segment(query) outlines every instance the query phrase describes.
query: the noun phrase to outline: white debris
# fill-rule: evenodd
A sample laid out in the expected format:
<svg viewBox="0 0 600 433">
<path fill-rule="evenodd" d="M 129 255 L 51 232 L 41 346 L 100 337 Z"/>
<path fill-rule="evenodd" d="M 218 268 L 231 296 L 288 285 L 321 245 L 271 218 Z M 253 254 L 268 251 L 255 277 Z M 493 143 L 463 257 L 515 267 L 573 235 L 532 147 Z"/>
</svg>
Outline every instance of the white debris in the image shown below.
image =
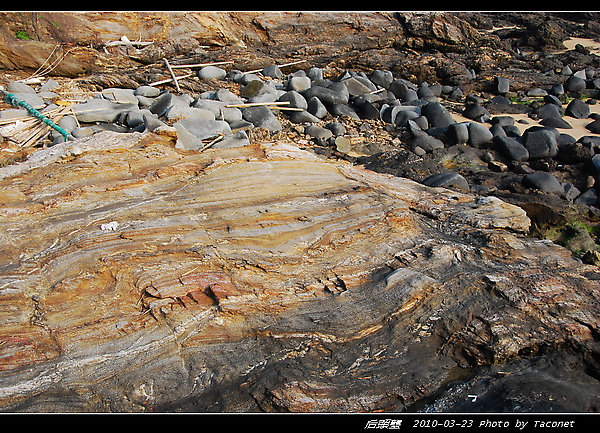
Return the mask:
<svg viewBox="0 0 600 433">
<path fill-rule="evenodd" d="M 114 231 L 118 228 L 119 224 L 119 223 L 115 221 L 111 221 L 110 223 L 100 225 L 100 229 L 103 231 Z"/>
</svg>

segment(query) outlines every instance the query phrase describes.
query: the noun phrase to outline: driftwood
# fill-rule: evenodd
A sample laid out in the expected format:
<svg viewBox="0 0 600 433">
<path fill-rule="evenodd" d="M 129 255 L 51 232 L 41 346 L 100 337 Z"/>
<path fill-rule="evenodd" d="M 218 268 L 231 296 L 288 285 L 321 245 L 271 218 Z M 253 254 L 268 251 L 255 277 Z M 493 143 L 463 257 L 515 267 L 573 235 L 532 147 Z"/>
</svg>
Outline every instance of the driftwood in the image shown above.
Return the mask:
<svg viewBox="0 0 600 433">
<path fill-rule="evenodd" d="M 171 67 L 171 66 L 166 58 L 163 58 L 163 61 L 169 72 L 175 85 L 178 92 L 182 92 L 181 91 L 177 78 L 174 73 Z"/>
<path fill-rule="evenodd" d="M 162 80 L 148 84 L 148 86 L 156 86 L 161 84 L 165 84 L 173 81 L 173 78 L 169 78 L 169 79 Z M 195 74 L 192 73 L 176 77 L 178 80 L 190 77 L 194 75 Z"/>
<path fill-rule="evenodd" d="M 276 65 L 280 68 L 293 65 L 302 63 L 306 61 L 307 60 L 297 60 L 299 61 L 295 61 L 279 65 Z M 261 68 L 259 69 L 252 70 L 248 71 L 245 71 L 244 74 L 249 74 L 259 72 L 263 70 L 265 68 Z"/>
<path fill-rule="evenodd" d="M 174 69 L 193 68 L 209 66 L 214 66 L 234 63 L 234 61 L 219 61 L 221 62 L 201 63 L 197 64 L 177 65 L 171 65 L 171 68 Z"/>
<path fill-rule="evenodd" d="M 154 41 L 152 41 L 144 42 L 140 40 L 136 41 L 130 41 L 126 36 L 122 36 L 120 40 L 118 41 L 114 41 L 108 42 L 104 44 L 105 47 L 118 46 L 129 46 L 144 47 L 154 43 Z"/>
<path fill-rule="evenodd" d="M 9 119 L 0 121 L 0 125 L 5 125 L 0 131 L 0 135 L 22 147 L 30 147 L 35 145 L 47 135 L 52 128 L 38 119 L 32 116 Z M 72 112 L 72 104 L 68 104 L 44 113 L 43 114 L 55 123 L 56 123 L 64 116 Z"/>
</svg>

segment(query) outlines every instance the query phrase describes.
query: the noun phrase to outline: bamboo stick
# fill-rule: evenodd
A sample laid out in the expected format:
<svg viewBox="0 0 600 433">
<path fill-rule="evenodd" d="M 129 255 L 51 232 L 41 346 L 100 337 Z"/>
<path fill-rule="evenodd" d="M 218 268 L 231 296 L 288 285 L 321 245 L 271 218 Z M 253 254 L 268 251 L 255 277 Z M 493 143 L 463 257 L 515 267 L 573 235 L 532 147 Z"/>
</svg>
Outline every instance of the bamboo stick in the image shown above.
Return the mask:
<svg viewBox="0 0 600 433">
<path fill-rule="evenodd" d="M 297 64 L 305 62 L 307 60 L 297 60 L 299 61 L 295 61 L 279 65 L 276 65 L 280 68 Z M 248 71 L 245 71 L 244 74 L 249 74 L 259 72 L 263 70 L 265 68 L 261 68 L 259 69 L 252 70 Z"/>
<path fill-rule="evenodd" d="M 173 78 L 171 78 L 163 80 L 148 84 L 148 86 L 154 86 L 162 84 L 165 84 L 170 82 L 173 81 Z M 177 78 L 178 80 L 186 78 L 195 75 L 192 73 L 181 76 L 178 76 Z"/>
<path fill-rule="evenodd" d="M 191 68 L 198 67 L 213 66 L 227 64 L 231 64 L 235 62 L 233 61 L 219 61 L 221 62 L 202 63 L 198 64 L 176 65 L 171 65 L 171 68 L 175 69 L 182 68 Z"/>
<path fill-rule="evenodd" d="M 291 102 L 287 101 L 281 101 L 279 102 L 266 102 L 248 103 L 234 104 L 230 104 L 226 105 L 226 108 L 242 108 L 256 106 L 280 105 L 287 105 Z"/>
<path fill-rule="evenodd" d="M 175 75 L 167 59 L 165 58 L 163 58 L 163 60 L 174 82 L 177 90 L 180 94 L 181 92 L 181 90 L 179 84 Z"/>
<path fill-rule="evenodd" d="M 202 152 L 211 146 L 225 137 L 225 135 L 221 134 L 219 134 L 218 137 L 217 137 L 203 147 L 200 151 L 201 152 Z"/>
</svg>

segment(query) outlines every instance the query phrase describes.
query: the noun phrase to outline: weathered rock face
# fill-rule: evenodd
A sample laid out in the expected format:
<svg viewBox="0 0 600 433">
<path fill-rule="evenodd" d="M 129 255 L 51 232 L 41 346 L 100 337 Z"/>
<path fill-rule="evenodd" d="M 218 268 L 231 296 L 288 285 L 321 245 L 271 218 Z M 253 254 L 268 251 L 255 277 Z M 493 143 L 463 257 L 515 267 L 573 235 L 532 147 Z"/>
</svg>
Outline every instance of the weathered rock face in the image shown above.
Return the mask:
<svg viewBox="0 0 600 433">
<path fill-rule="evenodd" d="M 263 143 L 242 148 L 186 152 L 176 150 L 172 142 L 153 134 L 103 132 L 75 143 L 64 143 L 35 153 L 25 162 L 0 169 L 0 408 L 4 411 L 303 411 L 403 411 L 433 395 L 439 411 L 460 407 L 465 396 L 445 386 L 470 372 L 472 388 L 490 380 L 490 369 L 517 361 L 519 374 L 536 379 L 536 371 L 522 367 L 539 354 L 567 357 L 589 390 L 598 389 L 599 268 L 580 264 L 558 245 L 524 238 L 530 223 L 523 210 L 494 198 L 480 198 L 373 172 L 341 162 L 327 162 L 288 143 Z M 598 393 L 579 394 L 575 385 L 568 389 L 579 400 L 557 399 L 552 403 L 525 392 L 514 401 L 539 402 L 535 410 L 593 411 Z"/>
</svg>

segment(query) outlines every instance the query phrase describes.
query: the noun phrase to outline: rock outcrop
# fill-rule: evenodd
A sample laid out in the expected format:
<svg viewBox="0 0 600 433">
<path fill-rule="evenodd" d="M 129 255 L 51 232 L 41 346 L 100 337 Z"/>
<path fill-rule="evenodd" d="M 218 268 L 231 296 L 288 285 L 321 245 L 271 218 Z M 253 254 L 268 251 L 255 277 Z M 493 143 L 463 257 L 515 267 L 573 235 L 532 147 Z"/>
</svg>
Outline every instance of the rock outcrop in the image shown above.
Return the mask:
<svg viewBox="0 0 600 433">
<path fill-rule="evenodd" d="M 109 131 L 35 152 L 27 161 L 0 169 L 0 409 L 4 411 L 118 412 L 157 411 L 253 412 L 260 411 L 327 412 L 435 410 L 526 410 L 591 411 L 598 407 L 600 304 L 598 297 L 600 271 L 573 259 L 569 251 L 552 243 L 526 238 L 530 222 L 522 209 L 492 197 L 479 197 L 373 172 L 344 162 L 328 162 L 287 142 L 257 143 L 241 148 L 188 152 L 176 149 L 172 140 L 150 133 L 117 134 Z M 536 386 L 511 393 L 499 391 L 513 383 L 508 373 L 537 383 L 548 378 L 534 367 L 551 359 L 561 360 L 543 370 L 557 379 L 540 393 Z M 478 388 L 479 404 L 464 399 Z"/>
</svg>

